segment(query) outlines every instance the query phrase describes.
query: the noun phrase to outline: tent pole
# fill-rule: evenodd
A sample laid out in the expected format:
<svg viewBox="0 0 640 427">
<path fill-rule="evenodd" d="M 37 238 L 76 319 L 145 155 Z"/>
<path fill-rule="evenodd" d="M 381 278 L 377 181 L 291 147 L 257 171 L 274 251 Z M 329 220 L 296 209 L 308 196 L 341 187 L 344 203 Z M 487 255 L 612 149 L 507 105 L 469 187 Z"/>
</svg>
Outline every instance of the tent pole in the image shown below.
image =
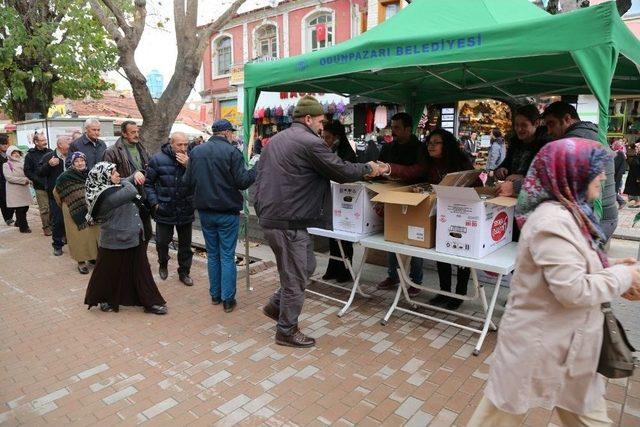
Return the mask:
<svg viewBox="0 0 640 427">
<path fill-rule="evenodd" d="M 492 87 L 513 99 L 515 98 L 514 95 L 502 89 L 496 85 L 492 85 L 491 87 Z M 488 81 L 482 77 L 479 76 L 470 70 L 469 69 L 465 69 L 465 71 L 480 80 L 488 83 Z"/>
</svg>

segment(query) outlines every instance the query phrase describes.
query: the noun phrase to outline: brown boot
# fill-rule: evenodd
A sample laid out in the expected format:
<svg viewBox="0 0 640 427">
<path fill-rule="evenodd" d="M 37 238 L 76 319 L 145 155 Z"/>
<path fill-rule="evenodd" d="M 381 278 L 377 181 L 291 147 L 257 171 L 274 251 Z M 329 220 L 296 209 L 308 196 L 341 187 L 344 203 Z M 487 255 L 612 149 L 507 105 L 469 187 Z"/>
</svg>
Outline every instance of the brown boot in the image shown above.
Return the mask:
<svg viewBox="0 0 640 427">
<path fill-rule="evenodd" d="M 279 319 L 279 309 L 274 306 L 273 304 L 269 303 L 264 306 L 262 310 L 265 315 L 273 320 L 277 322 Z"/>
<path fill-rule="evenodd" d="M 291 335 L 285 335 L 280 332 L 276 332 L 275 342 L 279 345 L 292 347 L 297 348 L 306 348 L 310 347 L 315 346 L 315 339 L 309 337 L 304 334 L 296 327 Z"/>
<path fill-rule="evenodd" d="M 377 289 L 380 290 L 394 290 L 396 289 L 398 284 L 399 284 L 399 280 L 395 280 L 390 278 L 387 278 L 381 282 L 377 285 Z"/>
</svg>

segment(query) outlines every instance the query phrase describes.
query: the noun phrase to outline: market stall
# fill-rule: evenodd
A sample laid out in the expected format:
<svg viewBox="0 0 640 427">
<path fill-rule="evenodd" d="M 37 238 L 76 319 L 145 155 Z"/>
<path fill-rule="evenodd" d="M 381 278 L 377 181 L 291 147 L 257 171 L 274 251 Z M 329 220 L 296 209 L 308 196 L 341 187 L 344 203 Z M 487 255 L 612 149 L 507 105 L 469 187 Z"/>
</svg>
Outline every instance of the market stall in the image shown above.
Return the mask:
<svg viewBox="0 0 640 427">
<path fill-rule="evenodd" d="M 426 105 L 448 103 L 469 99 L 515 100 L 529 95 L 573 95 L 593 93 L 598 102 L 600 141 L 606 143 L 611 94 L 640 95 L 640 43 L 624 24 L 618 14 L 615 3 L 610 2 L 560 15 L 550 15 L 526 0 L 425 0 L 413 2 L 391 19 L 359 36 L 338 45 L 307 54 L 266 63 L 246 64 L 244 112 L 253 112 L 260 91 L 302 91 L 364 96 L 381 101 L 404 104 L 417 123 Z M 249 140 L 251 115 L 244 114 L 244 139 Z"/>
</svg>

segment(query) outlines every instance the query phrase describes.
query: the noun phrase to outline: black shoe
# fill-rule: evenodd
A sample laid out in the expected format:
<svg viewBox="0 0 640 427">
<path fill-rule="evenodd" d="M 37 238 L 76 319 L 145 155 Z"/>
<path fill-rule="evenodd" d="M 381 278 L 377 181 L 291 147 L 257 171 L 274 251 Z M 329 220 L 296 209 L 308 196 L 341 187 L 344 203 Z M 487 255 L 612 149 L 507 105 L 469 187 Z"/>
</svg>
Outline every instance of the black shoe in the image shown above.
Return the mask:
<svg viewBox="0 0 640 427">
<path fill-rule="evenodd" d="M 438 294 L 437 296 L 429 300 L 429 304 L 437 306 L 444 306 L 448 303 L 449 299 L 447 296 Z"/>
<path fill-rule="evenodd" d="M 145 307 L 144 311 L 147 313 L 150 313 L 158 315 L 162 315 L 167 314 L 168 310 L 166 306 L 162 305 L 153 305 L 150 307 Z"/>
<path fill-rule="evenodd" d="M 89 260 L 88 263 L 89 264 L 93 266 L 97 265 L 96 264 L 96 260 Z"/>
<path fill-rule="evenodd" d="M 10 226 L 14 224 L 16 222 L 12 219 L 8 219 L 10 220 L 6 220 L 5 222 L 7 226 Z"/>
<path fill-rule="evenodd" d="M 276 332 L 275 340 L 276 344 L 284 346 L 292 347 L 297 348 L 306 348 L 315 346 L 315 339 L 307 336 L 304 334 L 296 327 L 291 335 L 285 335 L 280 332 Z"/>
<path fill-rule="evenodd" d="M 89 272 L 89 270 L 85 263 L 78 263 L 78 265 L 77 267 L 80 274 L 88 274 Z"/>
<path fill-rule="evenodd" d="M 19 230 L 21 234 L 22 233 L 32 233 L 32 230 L 31 229 L 27 227 L 28 228 L 22 228 Z"/>
<path fill-rule="evenodd" d="M 411 297 L 415 297 L 421 293 L 421 290 L 418 288 L 411 286 L 408 289 L 408 295 Z"/>
<path fill-rule="evenodd" d="M 213 306 L 214 305 L 218 305 L 223 301 L 220 299 L 216 298 L 212 296 L 211 298 Z"/>
<path fill-rule="evenodd" d="M 168 276 L 168 274 L 167 265 L 160 265 L 159 268 L 159 275 L 162 280 L 166 280 Z"/>
<path fill-rule="evenodd" d="M 189 286 L 193 286 L 194 284 L 193 280 L 191 279 L 189 275 L 179 275 L 179 279 L 184 285 Z"/>
<path fill-rule="evenodd" d="M 278 322 L 279 318 L 279 309 L 270 303 L 268 303 L 268 304 L 264 306 L 262 310 L 265 315 L 275 321 Z"/>
<path fill-rule="evenodd" d="M 100 303 L 100 310 L 104 312 L 111 312 L 115 311 L 113 307 L 110 304 L 106 303 Z"/>
<path fill-rule="evenodd" d="M 53 254 L 55 255 L 53 256 L 62 256 L 63 254 L 63 252 L 61 248 L 54 248 Z"/>
<path fill-rule="evenodd" d="M 349 272 L 346 272 L 342 274 L 338 274 L 335 280 L 336 280 L 337 283 L 345 283 L 353 280 Z"/>
<path fill-rule="evenodd" d="M 321 279 L 326 281 L 336 279 L 337 276 L 335 272 L 331 271 L 327 271 L 322 277 L 323 278 Z"/>
<path fill-rule="evenodd" d="M 235 299 L 233 299 L 229 300 L 223 301 L 223 307 L 225 312 L 228 313 L 232 312 L 236 306 L 237 304 Z"/>
<path fill-rule="evenodd" d="M 445 306 L 445 308 L 452 311 L 456 310 L 461 306 L 464 301 L 463 300 L 451 297 L 448 297 L 448 301 Z"/>
<path fill-rule="evenodd" d="M 395 279 L 387 278 L 381 282 L 377 285 L 377 289 L 380 290 L 395 290 L 397 287 L 399 283 L 399 279 Z"/>
</svg>

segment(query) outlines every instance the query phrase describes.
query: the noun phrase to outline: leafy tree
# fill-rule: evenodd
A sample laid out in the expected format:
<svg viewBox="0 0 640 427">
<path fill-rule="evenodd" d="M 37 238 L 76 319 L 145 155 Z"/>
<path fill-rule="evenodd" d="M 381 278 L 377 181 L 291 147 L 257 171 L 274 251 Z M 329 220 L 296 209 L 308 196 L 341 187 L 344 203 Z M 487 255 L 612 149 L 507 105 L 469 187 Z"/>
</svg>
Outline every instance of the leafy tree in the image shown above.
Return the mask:
<svg viewBox="0 0 640 427">
<path fill-rule="evenodd" d="M 94 18 L 88 5 L 81 0 L 0 0 L 0 107 L 15 121 L 24 120 L 26 112 L 38 112 L 46 116 L 55 96 L 59 95 L 76 100 L 85 96 L 100 97 L 101 92 L 112 87 L 102 77 L 103 72 L 113 69 L 116 59 L 116 50 L 100 23 Z"/>
<path fill-rule="evenodd" d="M 177 51 L 177 58 L 173 75 L 162 95 L 157 101 L 153 99 L 144 77 L 135 61 L 135 53 L 145 28 L 147 16 L 147 5 L 145 0 L 106 0 L 88 0 L 94 12 L 116 45 L 119 53 L 119 65 L 123 70 L 131 85 L 136 104 L 143 118 L 143 124 L 140 134 L 142 140 L 152 151 L 156 151 L 168 139 L 171 127 L 190 94 L 199 73 L 203 54 L 212 35 L 228 23 L 245 0 L 234 0 L 231 4 L 215 21 L 203 26 L 197 26 L 198 8 L 198 0 L 173 0 L 173 19 L 175 28 Z M 219 8 L 221 2 L 211 2 Z"/>
<path fill-rule="evenodd" d="M 549 0 L 546 9 L 549 13 L 553 14 L 557 14 L 561 9 L 563 12 L 567 12 L 577 8 L 589 7 L 591 1 L 587 0 Z M 615 0 L 619 13 L 622 16 L 630 9 L 631 5 L 631 0 Z"/>
</svg>

